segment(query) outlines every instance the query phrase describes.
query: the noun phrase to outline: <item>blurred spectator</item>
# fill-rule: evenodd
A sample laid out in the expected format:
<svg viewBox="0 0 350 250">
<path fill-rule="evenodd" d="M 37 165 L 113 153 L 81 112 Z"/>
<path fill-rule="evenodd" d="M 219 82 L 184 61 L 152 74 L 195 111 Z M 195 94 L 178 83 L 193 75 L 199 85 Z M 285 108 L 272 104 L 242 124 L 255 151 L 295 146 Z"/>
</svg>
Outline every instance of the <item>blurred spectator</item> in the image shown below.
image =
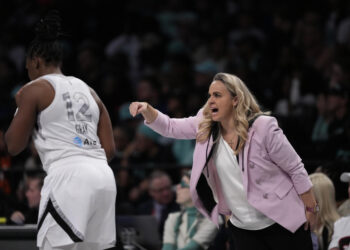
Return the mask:
<svg viewBox="0 0 350 250">
<path fill-rule="evenodd" d="M 348 17 L 344 19 L 340 22 L 338 27 L 336 36 L 337 42 L 341 45 L 347 46 L 349 49 L 350 39 L 350 18 L 348 15 Z M 350 7 L 350 6 L 348 6 L 348 10 Z"/>
<path fill-rule="evenodd" d="M 4 134 L 2 130 L 0 130 L 0 192 L 6 195 L 10 195 L 11 193 L 11 187 L 8 179 L 6 175 L 5 174 L 4 170 L 8 170 L 10 168 L 12 159 L 10 155 L 8 154 L 4 140 Z"/>
<path fill-rule="evenodd" d="M 171 145 L 171 149 L 177 164 L 184 166 L 191 166 L 192 164 L 193 153 L 195 144 L 194 140 L 180 140 L 172 139 L 161 137 L 161 141 L 169 142 Z M 184 109 L 185 105 L 182 101 L 181 94 L 172 94 L 168 96 L 167 107 L 167 112 L 169 116 L 179 118 L 184 117 L 186 113 Z"/>
<path fill-rule="evenodd" d="M 77 76 L 87 83 L 90 86 L 98 91 L 99 89 L 98 87 L 102 77 L 102 68 L 103 55 L 100 47 L 98 43 L 92 40 L 84 40 L 80 45 L 78 49 L 77 56 L 77 64 L 76 62 L 77 70 Z"/>
<path fill-rule="evenodd" d="M 43 185 L 45 175 L 43 174 L 35 174 L 37 175 L 27 176 L 26 181 L 25 187 L 26 187 L 25 195 L 27 199 L 28 209 L 24 211 L 13 211 L 9 219 L 9 224 L 36 224 L 38 219 L 39 206 L 40 202 L 41 194 L 40 196 L 41 189 Z"/>
<path fill-rule="evenodd" d="M 12 93 L 13 88 L 16 83 L 18 71 L 17 73 L 15 65 L 8 57 L 2 56 L 1 51 L 1 45 L 0 47 L 0 86 L 1 90 L 0 97 L 0 120 L 3 121 L 7 119 L 10 114 L 11 103 Z"/>
<path fill-rule="evenodd" d="M 317 118 L 313 128 L 312 135 L 312 140 L 316 145 L 319 143 L 325 143 L 328 139 L 328 128 L 331 115 L 329 111 L 328 113 L 327 106 L 327 93 L 322 92 L 318 94 L 316 106 L 317 106 Z"/>
<path fill-rule="evenodd" d="M 159 77 L 159 81 L 161 84 L 162 94 L 166 97 L 172 94 L 179 94 L 184 95 L 183 101 L 190 101 L 193 97 L 193 92 L 190 99 L 187 94 L 194 88 L 194 83 L 193 66 L 192 61 L 191 54 L 183 52 L 173 53 L 167 54 L 161 66 L 162 71 Z"/>
<path fill-rule="evenodd" d="M 116 181 L 117 188 L 118 192 L 116 202 L 116 213 L 120 215 L 121 214 L 135 214 L 135 209 L 132 203 L 132 199 L 130 199 L 129 194 L 135 184 L 134 177 L 131 170 L 127 168 L 121 166 L 124 152 L 131 140 L 131 136 L 130 128 L 124 125 L 114 126 L 113 133 L 116 151 L 115 156 L 110 163 L 110 165 L 114 170 Z"/>
<path fill-rule="evenodd" d="M 163 239 L 163 250 L 188 249 L 188 250 L 207 249 L 214 239 L 218 231 L 216 225 L 202 215 L 200 213 L 194 206 L 192 202 L 189 188 L 190 176 L 190 172 L 189 172 L 183 176 L 180 182 L 176 187 L 176 201 L 181 207 L 181 211 L 172 213 L 170 213 L 165 223 Z"/>
<path fill-rule="evenodd" d="M 350 160 L 350 147 L 349 143 L 350 135 L 350 121 L 348 103 L 349 98 L 349 94 L 347 89 L 342 86 L 343 85 L 338 84 L 337 86 L 331 87 L 328 94 L 327 105 L 329 112 L 333 114 L 334 116 L 329 125 L 328 130 L 329 138 L 328 142 L 328 147 L 330 154 L 331 159 L 335 157 L 342 158 L 345 160 Z"/>
<path fill-rule="evenodd" d="M 4 134 L 3 130 L 0 130 L 0 170 L 6 170 L 10 168 L 11 167 L 12 157 L 8 154 L 6 146 L 4 140 Z"/>
<path fill-rule="evenodd" d="M 262 42 L 265 40 L 265 35 L 263 31 L 255 24 L 254 15 L 248 11 L 243 10 L 238 13 L 237 18 L 237 28 L 236 28 L 229 33 L 230 42 L 234 45 L 239 41 L 248 37 L 252 37 L 256 39 L 257 41 Z"/>
<path fill-rule="evenodd" d="M 212 79 L 218 70 L 216 63 L 209 59 L 202 62 L 197 63 L 194 68 L 195 73 L 194 76 L 194 85 L 193 87 L 194 89 L 188 104 L 191 107 L 192 115 L 201 107 L 203 103 L 205 103 L 207 97 L 208 87 L 208 82 L 211 82 Z M 195 108 L 197 109 L 195 112 Z"/>
<path fill-rule="evenodd" d="M 138 213 L 137 209 L 139 205 L 149 200 L 150 199 L 149 190 L 149 178 L 145 178 L 141 180 L 140 180 L 134 176 L 136 175 L 130 175 L 134 177 L 134 180 L 137 179 L 134 183 L 129 192 L 128 195 L 129 202 L 133 205 L 134 209 L 133 212 L 136 208 L 136 210 L 135 214 L 139 214 Z"/>
<path fill-rule="evenodd" d="M 350 229 L 350 216 L 346 217 L 343 217 L 336 221 L 334 227 L 334 233 L 329 248 L 331 250 L 349 250 L 350 248 L 350 233 L 349 235 Z"/>
<path fill-rule="evenodd" d="M 115 118 L 118 118 L 118 110 L 122 104 L 130 100 L 133 95 L 132 91 L 132 87 L 129 81 L 122 74 L 111 72 L 106 72 L 102 77 L 97 90 L 99 95 L 103 98 L 104 103 L 108 109 L 111 115 L 112 122 L 115 123 L 119 121 Z M 109 67 L 118 67 L 115 62 L 110 62 Z"/>
<path fill-rule="evenodd" d="M 139 80 L 136 86 L 135 92 L 136 94 L 136 99 L 143 102 L 149 102 L 150 104 L 155 106 L 161 110 L 164 110 L 164 105 L 161 100 L 160 95 L 161 86 L 158 81 L 156 77 L 152 76 L 145 76 Z"/>
<path fill-rule="evenodd" d="M 217 71 L 221 72 L 226 70 L 226 66 L 228 59 L 227 54 L 226 56 L 227 46 L 227 42 L 226 35 L 218 35 L 216 36 L 208 38 L 209 42 L 205 43 L 202 43 L 196 50 L 193 54 L 194 60 L 198 63 L 203 62 L 206 60 L 210 60 L 214 62 L 217 66 Z"/>
<path fill-rule="evenodd" d="M 347 183 L 348 185 L 348 199 L 344 201 L 338 209 L 339 214 L 343 217 L 350 216 L 350 176 L 349 172 L 346 172 L 342 174 L 340 178 L 342 182 Z M 350 168 L 347 169 L 350 171 Z"/>
<path fill-rule="evenodd" d="M 340 177 L 343 172 L 347 172 L 350 171 L 350 168 L 349 163 L 343 161 L 337 160 L 336 161 L 332 161 L 324 164 L 316 169 L 315 172 L 321 172 L 325 174 L 331 179 L 333 184 L 335 188 L 335 197 L 339 215 L 344 216 L 342 207 L 348 199 L 348 188 L 347 184 L 346 184 L 340 180 Z"/>
<path fill-rule="evenodd" d="M 24 165 L 24 169 L 27 170 L 42 170 L 42 164 L 38 153 L 34 145 L 33 141 L 31 141 L 29 145 L 30 154 L 29 157 L 25 160 Z"/>
<path fill-rule="evenodd" d="M 180 207 L 176 202 L 176 198 L 174 192 L 173 193 L 172 181 L 169 175 L 163 171 L 155 170 L 149 177 L 149 182 L 148 191 L 151 198 L 147 201 L 143 203 L 138 206 L 138 213 L 140 214 L 153 215 L 156 219 L 158 223 L 158 230 L 161 238 L 163 236 L 164 224 L 167 218 L 169 213 L 179 211 Z"/>
<path fill-rule="evenodd" d="M 185 166 L 192 166 L 193 156 L 194 149 L 195 145 L 195 141 L 193 140 L 175 140 L 173 143 L 172 147 L 172 151 L 175 158 L 177 164 Z"/>
<path fill-rule="evenodd" d="M 316 228 L 315 226 L 314 232 L 317 236 L 318 240 L 318 245 L 320 250 L 327 250 L 333 234 L 334 224 L 335 221 L 340 218 L 339 214 L 337 213 L 335 197 L 335 190 L 332 182 L 325 174 L 321 173 L 314 173 L 310 175 L 310 179 L 313 185 L 313 190 L 320 209 L 317 219 Z"/>
<path fill-rule="evenodd" d="M 164 163 L 169 164 L 174 163 L 174 158 L 171 152 L 169 147 L 165 146 L 161 146 L 158 144 L 159 134 L 158 134 L 146 126 L 141 122 L 138 127 L 134 138 L 132 142 L 128 146 L 124 153 L 123 166 L 129 166 L 130 164 L 141 165 L 152 165 Z M 143 171 L 140 169 L 135 170 L 140 173 Z M 139 176 L 142 178 L 145 176 Z"/>
<path fill-rule="evenodd" d="M 129 108 L 130 102 L 124 102 L 118 109 L 118 118 L 115 120 L 118 120 L 118 122 L 122 127 L 126 127 L 129 130 L 131 138 L 130 138 L 132 141 L 135 132 L 140 123 L 140 119 L 132 119 L 132 116 L 130 115 Z"/>
<path fill-rule="evenodd" d="M 209 59 L 198 63 L 195 66 L 195 88 L 200 91 L 207 91 L 208 85 L 208 81 L 209 83 L 212 79 L 216 72 L 218 72 L 218 67 L 215 62 Z"/>
<path fill-rule="evenodd" d="M 310 146 L 308 150 L 308 156 L 311 156 L 315 158 L 322 159 L 326 158 L 327 155 L 328 145 L 327 145 L 329 137 L 328 130 L 330 121 L 332 120 L 333 114 L 329 112 L 327 102 L 328 94 L 326 91 L 322 91 L 317 95 L 316 108 L 317 108 L 316 115 L 311 134 L 311 142 Z"/>
<path fill-rule="evenodd" d="M 332 87 L 335 88 L 339 87 L 339 84 L 343 84 L 346 88 L 346 86 L 349 87 L 349 83 L 348 80 L 350 80 L 346 77 L 349 75 L 345 72 L 347 71 L 346 68 L 347 67 L 346 62 L 347 59 L 346 58 L 344 62 L 344 56 L 339 58 L 338 57 L 337 61 L 334 61 L 329 70 L 329 87 L 332 88 Z"/>
<path fill-rule="evenodd" d="M 110 165 L 120 165 L 123 158 L 124 151 L 125 151 L 128 145 L 131 141 L 131 137 L 132 137 L 130 130 L 131 129 L 124 125 L 118 125 L 113 127 L 113 133 L 116 152 L 114 158 L 111 160 Z"/>
<path fill-rule="evenodd" d="M 296 32 L 296 38 L 295 42 L 300 48 L 305 56 L 306 63 L 310 66 L 319 71 L 321 74 L 327 71 L 330 66 L 332 61 L 333 53 L 332 49 L 325 44 L 324 30 L 322 26 L 321 14 L 317 11 L 313 11 L 308 10 L 303 14 L 303 18 L 298 21 Z"/>
<path fill-rule="evenodd" d="M 128 214 L 136 214 L 135 206 L 134 202 L 138 202 L 140 194 L 139 193 L 135 194 L 134 193 L 135 197 L 131 197 L 130 194 L 133 189 L 137 189 L 134 186 L 135 183 L 134 178 L 129 169 L 121 167 L 116 169 L 115 174 L 116 181 L 117 187 L 118 192 L 116 200 L 116 213 L 117 215 Z M 139 189 L 138 189 L 134 191 L 139 191 Z"/>
<path fill-rule="evenodd" d="M 346 216 L 348 217 L 343 217 L 341 218 L 337 221 L 336 222 L 334 226 L 334 232 L 331 243 L 330 242 L 329 249 L 332 250 L 349 250 L 350 248 L 350 216 Z M 349 199 L 350 197 L 350 172 L 344 172 L 341 176 L 341 181 L 348 183 L 349 187 L 348 189 L 349 195 Z"/>
</svg>

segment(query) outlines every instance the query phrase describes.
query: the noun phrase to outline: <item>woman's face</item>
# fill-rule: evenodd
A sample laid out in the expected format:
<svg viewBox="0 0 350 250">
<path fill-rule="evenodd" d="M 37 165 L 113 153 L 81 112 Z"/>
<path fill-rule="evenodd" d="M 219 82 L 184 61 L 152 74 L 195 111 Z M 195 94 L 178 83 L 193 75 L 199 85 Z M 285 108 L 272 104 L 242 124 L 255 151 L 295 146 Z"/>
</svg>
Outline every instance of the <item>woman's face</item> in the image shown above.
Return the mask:
<svg viewBox="0 0 350 250">
<path fill-rule="evenodd" d="M 208 103 L 210 111 L 211 116 L 213 121 L 221 122 L 228 119 L 232 119 L 233 111 L 236 106 L 238 102 L 237 97 L 233 97 L 224 84 L 220 81 L 213 81 L 210 86 L 209 91 L 209 96 Z"/>
</svg>

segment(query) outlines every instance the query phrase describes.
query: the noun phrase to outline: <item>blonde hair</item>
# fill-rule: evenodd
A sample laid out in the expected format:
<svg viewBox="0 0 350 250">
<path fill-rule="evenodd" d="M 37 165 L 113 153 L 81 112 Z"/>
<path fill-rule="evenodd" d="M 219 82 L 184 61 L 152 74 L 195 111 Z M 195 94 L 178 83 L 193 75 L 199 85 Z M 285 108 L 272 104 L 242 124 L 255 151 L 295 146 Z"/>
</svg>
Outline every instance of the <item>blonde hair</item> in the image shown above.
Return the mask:
<svg viewBox="0 0 350 250">
<path fill-rule="evenodd" d="M 314 231 L 318 238 L 319 244 L 321 246 L 323 241 L 322 236 L 323 229 L 326 227 L 328 231 L 328 236 L 327 243 L 329 243 L 333 234 L 334 224 L 335 221 L 340 218 L 339 214 L 338 214 L 336 206 L 335 193 L 335 189 L 333 183 L 329 177 L 323 173 L 314 173 L 310 175 L 310 179 L 313 185 L 313 191 L 320 208 L 317 219 L 316 229 Z"/>
<path fill-rule="evenodd" d="M 249 121 L 261 114 L 269 114 L 269 112 L 262 112 L 256 99 L 246 86 L 241 79 L 234 75 L 226 73 L 219 73 L 214 76 L 213 81 L 219 81 L 223 83 L 232 96 L 238 98 L 238 103 L 236 107 L 234 107 L 234 113 L 233 117 L 236 131 L 239 139 L 239 143 L 237 149 L 235 153 L 238 154 L 243 147 L 247 139 L 248 135 Z M 207 101 L 203 107 L 203 119 L 199 125 L 199 129 L 197 135 L 197 141 L 202 143 L 208 140 L 211 134 L 211 129 L 215 122 L 211 118 L 209 105 Z"/>
</svg>

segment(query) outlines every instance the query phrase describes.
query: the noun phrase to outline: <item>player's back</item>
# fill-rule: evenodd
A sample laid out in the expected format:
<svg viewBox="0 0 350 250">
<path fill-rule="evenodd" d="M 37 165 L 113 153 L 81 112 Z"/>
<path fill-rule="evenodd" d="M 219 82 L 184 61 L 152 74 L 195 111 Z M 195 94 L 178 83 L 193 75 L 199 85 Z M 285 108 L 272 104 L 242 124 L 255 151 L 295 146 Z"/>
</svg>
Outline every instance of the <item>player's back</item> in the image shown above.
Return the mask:
<svg viewBox="0 0 350 250">
<path fill-rule="evenodd" d="M 55 91 L 55 96 L 51 104 L 45 109 L 38 114 L 37 125 L 33 137 L 34 142 L 42 162 L 45 170 L 48 170 L 51 163 L 64 158 L 73 156 L 90 157 L 106 159 L 105 153 L 101 146 L 97 133 L 100 111 L 96 102 L 91 94 L 90 89 L 84 82 L 77 78 L 60 74 L 51 74 L 40 77 L 50 82 Z"/>
</svg>

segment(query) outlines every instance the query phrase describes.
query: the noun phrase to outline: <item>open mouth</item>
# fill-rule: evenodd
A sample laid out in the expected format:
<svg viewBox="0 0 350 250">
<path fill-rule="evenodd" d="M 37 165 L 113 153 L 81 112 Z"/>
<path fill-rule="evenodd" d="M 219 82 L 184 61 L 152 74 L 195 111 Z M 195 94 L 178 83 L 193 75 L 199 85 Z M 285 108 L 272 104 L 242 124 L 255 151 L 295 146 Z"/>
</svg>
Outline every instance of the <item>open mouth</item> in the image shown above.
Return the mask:
<svg viewBox="0 0 350 250">
<path fill-rule="evenodd" d="M 218 113 L 218 108 L 212 108 L 211 111 L 212 114 L 214 115 Z"/>
</svg>

